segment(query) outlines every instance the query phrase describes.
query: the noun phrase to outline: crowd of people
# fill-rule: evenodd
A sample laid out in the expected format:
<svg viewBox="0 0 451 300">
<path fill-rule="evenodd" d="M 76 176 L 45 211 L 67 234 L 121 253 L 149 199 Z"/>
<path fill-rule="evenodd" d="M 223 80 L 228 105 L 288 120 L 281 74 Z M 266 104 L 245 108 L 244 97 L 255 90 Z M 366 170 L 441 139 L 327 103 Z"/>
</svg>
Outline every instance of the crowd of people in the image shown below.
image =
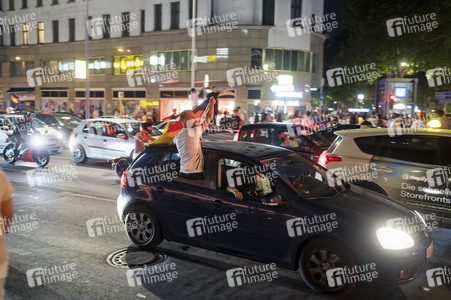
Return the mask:
<svg viewBox="0 0 451 300">
<path fill-rule="evenodd" d="M 357 124 L 383 128 L 426 128 L 429 121 L 434 120 L 440 121 L 440 129 L 451 129 L 451 121 L 449 115 L 445 115 L 444 110 L 437 110 L 436 112 L 428 115 L 424 112 L 419 112 L 413 116 L 405 115 L 394 113 L 386 117 L 375 113 L 377 112 L 363 113 L 341 112 L 334 114 L 330 114 L 327 110 L 323 113 L 316 111 L 312 112 L 308 110 L 303 116 L 300 111 L 296 111 L 292 116 L 287 116 L 280 111 L 274 115 L 270 112 L 252 113 L 248 120 L 250 124 L 274 122 L 288 122 L 301 125 L 306 126 L 311 128 L 323 123 L 344 124 Z"/>
</svg>

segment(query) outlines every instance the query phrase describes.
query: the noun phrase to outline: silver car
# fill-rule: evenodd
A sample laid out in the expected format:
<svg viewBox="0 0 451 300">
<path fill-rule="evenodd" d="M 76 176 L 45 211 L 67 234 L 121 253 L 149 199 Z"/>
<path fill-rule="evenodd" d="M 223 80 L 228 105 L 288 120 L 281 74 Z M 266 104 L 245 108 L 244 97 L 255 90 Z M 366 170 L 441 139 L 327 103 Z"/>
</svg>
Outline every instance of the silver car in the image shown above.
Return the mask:
<svg viewBox="0 0 451 300">
<path fill-rule="evenodd" d="M 119 157 L 132 155 L 135 147 L 134 137 L 140 130 L 140 122 L 133 120 L 121 118 L 98 118 L 96 119 L 82 120 L 70 137 L 69 148 L 76 163 L 83 163 L 90 159 L 97 159 L 108 160 Z"/>
<path fill-rule="evenodd" d="M 411 208 L 426 214 L 434 214 L 447 222 L 451 222 L 451 134 L 451 130 L 435 129 L 359 129 L 340 131 L 335 132 L 337 138 L 327 150 L 319 157 L 319 163 L 325 167 L 334 174 L 345 180 L 386 195 L 403 203 Z"/>
</svg>

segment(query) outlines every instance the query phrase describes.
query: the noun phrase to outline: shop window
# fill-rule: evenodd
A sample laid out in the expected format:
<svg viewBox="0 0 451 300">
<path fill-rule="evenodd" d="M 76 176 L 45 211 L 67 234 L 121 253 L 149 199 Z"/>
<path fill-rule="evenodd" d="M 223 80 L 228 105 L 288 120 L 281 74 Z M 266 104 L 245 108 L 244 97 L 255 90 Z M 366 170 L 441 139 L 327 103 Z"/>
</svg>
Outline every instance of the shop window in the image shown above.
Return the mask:
<svg viewBox="0 0 451 300">
<path fill-rule="evenodd" d="M 114 56 L 113 65 L 114 71 L 114 75 L 121 75 L 126 74 L 128 69 L 129 70 L 143 67 L 143 63 L 142 56 L 140 55 L 130 55 L 128 56 Z"/>
<path fill-rule="evenodd" d="M 289 71 L 290 69 L 290 52 L 292 51 L 288 50 L 284 50 L 283 53 L 283 70 Z"/>
<path fill-rule="evenodd" d="M 292 51 L 291 54 L 291 70 L 293 71 L 297 71 L 298 54 L 298 51 Z"/>
<path fill-rule="evenodd" d="M 261 99 L 261 90 L 248 90 L 248 99 Z"/>
<path fill-rule="evenodd" d="M 271 66 L 273 63 L 274 65 L 274 49 L 265 49 L 265 60 L 264 65 Z"/>
<path fill-rule="evenodd" d="M 151 52 L 150 57 L 150 64 L 151 70 L 156 72 L 161 71 L 165 72 L 169 71 L 186 70 L 191 70 L 191 55 L 192 51 L 186 50 L 182 50 L 180 51 L 167 51 Z M 174 69 L 171 68 L 174 67 Z"/>
</svg>

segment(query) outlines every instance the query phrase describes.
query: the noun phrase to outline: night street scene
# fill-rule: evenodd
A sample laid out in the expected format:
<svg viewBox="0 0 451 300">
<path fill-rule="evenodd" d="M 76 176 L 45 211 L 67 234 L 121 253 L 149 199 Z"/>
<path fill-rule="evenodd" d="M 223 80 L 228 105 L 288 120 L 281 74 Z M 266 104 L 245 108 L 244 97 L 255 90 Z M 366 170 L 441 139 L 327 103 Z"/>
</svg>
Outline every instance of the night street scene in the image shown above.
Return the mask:
<svg viewBox="0 0 451 300">
<path fill-rule="evenodd" d="M 0 0 L 0 300 L 59 299 L 356 299 L 444 300 L 451 298 L 451 1 L 433 0 Z"/>
</svg>

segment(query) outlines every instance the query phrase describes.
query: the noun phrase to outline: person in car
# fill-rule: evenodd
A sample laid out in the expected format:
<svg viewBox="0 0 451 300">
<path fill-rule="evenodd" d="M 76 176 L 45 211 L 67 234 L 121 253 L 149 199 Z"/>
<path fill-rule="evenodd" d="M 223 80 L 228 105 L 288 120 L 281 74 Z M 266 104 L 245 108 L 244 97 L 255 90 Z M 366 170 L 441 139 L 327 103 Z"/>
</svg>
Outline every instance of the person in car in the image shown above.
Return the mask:
<svg viewBox="0 0 451 300">
<path fill-rule="evenodd" d="M 141 130 L 135 137 L 135 155 L 136 155 L 142 152 L 145 148 L 145 144 L 151 142 L 155 140 L 151 135 L 152 126 L 152 122 L 144 122 L 139 126 L 141 126 Z"/>
<path fill-rule="evenodd" d="M 177 133 L 173 140 L 178 150 L 180 158 L 180 169 L 179 176 L 187 178 L 197 180 L 203 179 L 203 156 L 201 146 L 201 138 L 203 133 L 213 118 L 214 114 L 214 108 L 216 101 L 214 97 L 211 97 L 208 105 L 202 117 L 203 121 L 199 124 L 196 124 L 196 117 L 192 110 L 185 110 L 180 115 L 180 120 L 184 127 Z"/>
</svg>

